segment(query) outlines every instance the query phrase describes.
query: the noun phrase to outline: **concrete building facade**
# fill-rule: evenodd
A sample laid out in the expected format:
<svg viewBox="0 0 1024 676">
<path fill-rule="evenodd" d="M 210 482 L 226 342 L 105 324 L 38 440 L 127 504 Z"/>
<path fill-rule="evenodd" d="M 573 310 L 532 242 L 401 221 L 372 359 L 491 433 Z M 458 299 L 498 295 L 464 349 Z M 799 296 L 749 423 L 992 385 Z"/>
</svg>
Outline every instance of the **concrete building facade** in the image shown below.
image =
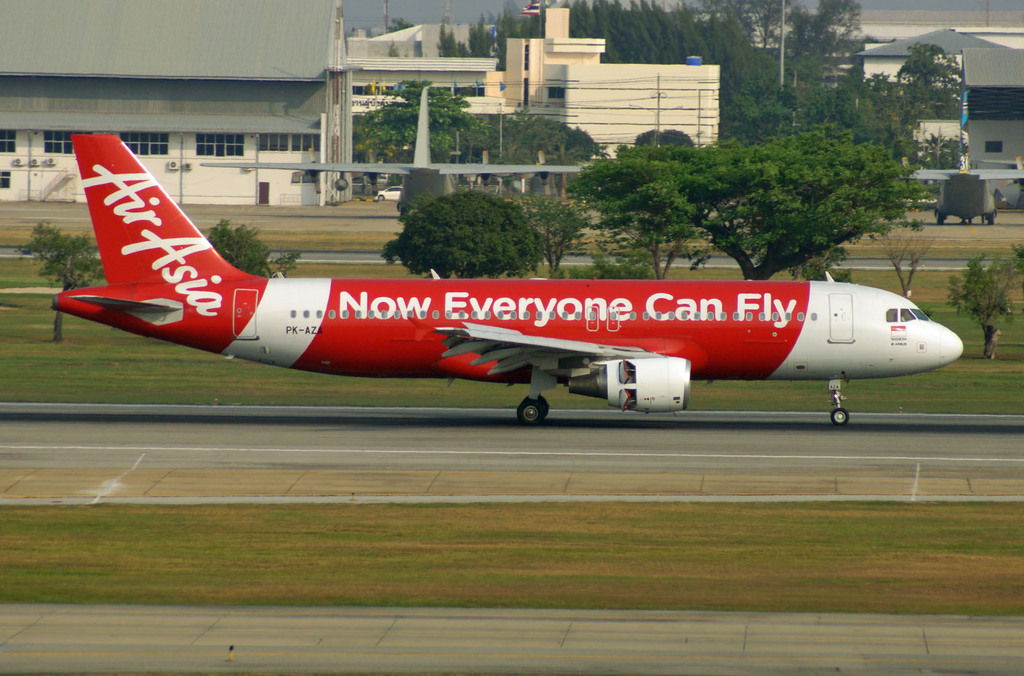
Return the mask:
<svg viewBox="0 0 1024 676">
<path fill-rule="evenodd" d="M 238 204 L 316 204 L 319 186 L 304 175 L 200 167 L 204 161 L 259 157 L 267 161 L 308 161 L 321 157 L 323 120 L 327 110 L 326 86 L 336 8 L 335 0 L 298 0 L 284 4 L 270 0 L 149 0 L 145 3 L 114 0 L 80 0 L 71 4 L 60 0 L 0 0 L 0 138 L 0 200 L 84 200 L 69 137 L 74 132 L 119 134 L 179 202 Z"/>
<path fill-rule="evenodd" d="M 648 131 L 673 129 L 685 132 L 698 145 L 710 144 L 718 139 L 720 70 L 719 65 L 704 65 L 696 58 L 689 64 L 605 64 L 600 62 L 606 46 L 603 39 L 569 37 L 569 8 L 546 9 L 545 39 L 512 39 L 508 41 L 504 89 L 499 94 L 510 108 L 525 106 L 532 113 L 549 116 L 572 127 L 579 127 L 613 151 L 618 144 L 632 144 L 637 136 Z"/>
</svg>

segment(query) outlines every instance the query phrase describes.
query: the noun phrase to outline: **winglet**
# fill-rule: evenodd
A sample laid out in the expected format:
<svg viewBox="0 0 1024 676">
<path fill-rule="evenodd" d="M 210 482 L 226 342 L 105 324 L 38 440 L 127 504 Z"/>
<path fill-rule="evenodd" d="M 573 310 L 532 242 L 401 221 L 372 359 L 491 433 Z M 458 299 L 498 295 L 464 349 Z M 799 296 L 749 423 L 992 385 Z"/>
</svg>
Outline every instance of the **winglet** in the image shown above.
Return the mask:
<svg viewBox="0 0 1024 676">
<path fill-rule="evenodd" d="M 425 86 L 422 91 L 420 105 L 418 122 L 416 143 L 414 153 L 414 166 L 424 168 L 429 166 L 430 162 L 430 152 L 428 99 L 429 87 Z"/>
</svg>

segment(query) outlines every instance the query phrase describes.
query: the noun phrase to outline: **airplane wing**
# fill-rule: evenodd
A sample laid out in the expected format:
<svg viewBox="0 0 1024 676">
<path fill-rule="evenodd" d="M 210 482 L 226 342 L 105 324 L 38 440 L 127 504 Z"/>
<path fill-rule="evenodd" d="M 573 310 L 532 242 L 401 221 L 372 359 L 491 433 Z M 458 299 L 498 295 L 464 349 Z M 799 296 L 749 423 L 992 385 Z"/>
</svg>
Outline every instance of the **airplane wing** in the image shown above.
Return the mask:
<svg viewBox="0 0 1024 676">
<path fill-rule="evenodd" d="M 573 165 L 526 165 L 466 164 L 431 164 L 421 168 L 413 165 L 368 163 L 327 163 L 305 162 L 281 163 L 246 162 L 202 162 L 201 166 L 226 168 L 275 169 L 303 171 L 357 172 L 408 175 L 415 169 L 424 169 L 435 170 L 442 175 L 523 174 L 532 174 L 544 172 L 553 173 L 578 173 L 581 167 Z"/>
<path fill-rule="evenodd" d="M 1024 170 L 1014 169 L 976 169 L 965 172 L 961 172 L 956 169 L 944 170 L 936 170 L 922 169 L 916 171 L 911 177 L 918 180 L 946 180 L 958 175 L 965 175 L 974 176 L 981 180 L 1024 180 Z"/>
<path fill-rule="evenodd" d="M 533 174 L 545 172 L 552 173 L 578 173 L 582 167 L 574 165 L 525 165 L 474 164 L 432 164 L 429 168 L 436 169 L 443 175 L 462 175 L 525 174 L 529 173 Z"/>
<path fill-rule="evenodd" d="M 496 375 L 513 371 L 529 365 L 545 365 L 564 357 L 587 357 L 600 359 L 615 358 L 643 358 L 660 356 L 640 348 L 613 346 L 589 342 L 528 335 L 512 329 L 468 323 L 462 327 L 438 328 L 434 332 L 449 336 L 441 343 L 449 348 L 441 357 L 445 358 L 468 354 L 479 355 L 471 364 L 478 365 L 496 362 L 487 374 Z"/>
<path fill-rule="evenodd" d="M 408 175 L 414 167 L 410 165 L 369 163 L 328 163 L 306 162 L 278 163 L 248 162 L 202 162 L 201 166 L 228 168 L 269 169 L 279 169 L 295 171 L 361 172 L 372 173 Z"/>
</svg>

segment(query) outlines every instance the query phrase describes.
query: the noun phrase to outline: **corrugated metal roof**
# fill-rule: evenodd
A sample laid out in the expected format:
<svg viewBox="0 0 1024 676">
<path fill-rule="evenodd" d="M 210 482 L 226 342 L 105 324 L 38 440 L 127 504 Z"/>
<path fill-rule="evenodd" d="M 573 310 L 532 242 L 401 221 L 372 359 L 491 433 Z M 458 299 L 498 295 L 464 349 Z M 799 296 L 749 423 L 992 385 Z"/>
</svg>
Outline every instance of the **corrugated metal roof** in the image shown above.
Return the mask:
<svg viewBox="0 0 1024 676">
<path fill-rule="evenodd" d="M 55 131 L 110 132 L 137 131 L 146 132 L 251 133 L 317 133 L 319 129 L 319 119 L 288 116 L 202 115 L 105 114 L 69 112 L 56 113 L 10 112 L 0 112 L 0 129 L 30 129 Z"/>
<path fill-rule="evenodd" d="M 964 81 L 967 87 L 1024 87 L 1024 49 L 965 49 L 963 55 Z"/>
<path fill-rule="evenodd" d="M 897 41 L 860 52 L 856 55 L 863 57 L 876 57 L 909 56 L 909 48 L 915 44 L 935 44 L 948 54 L 958 54 L 962 49 L 977 48 L 1006 48 L 1000 45 L 966 34 L 947 29 L 935 31 L 904 40 Z"/>
<path fill-rule="evenodd" d="M 151 78 L 187 78 L 281 80 L 309 80 L 321 77 L 328 63 L 331 44 L 334 0 L 61 0 L 0 0 L 0 74 L 99 76 Z"/>
<path fill-rule="evenodd" d="M 347 61 L 347 68 L 376 71 L 440 72 L 488 72 L 497 70 L 497 59 L 492 58 L 426 57 L 349 57 Z"/>
</svg>

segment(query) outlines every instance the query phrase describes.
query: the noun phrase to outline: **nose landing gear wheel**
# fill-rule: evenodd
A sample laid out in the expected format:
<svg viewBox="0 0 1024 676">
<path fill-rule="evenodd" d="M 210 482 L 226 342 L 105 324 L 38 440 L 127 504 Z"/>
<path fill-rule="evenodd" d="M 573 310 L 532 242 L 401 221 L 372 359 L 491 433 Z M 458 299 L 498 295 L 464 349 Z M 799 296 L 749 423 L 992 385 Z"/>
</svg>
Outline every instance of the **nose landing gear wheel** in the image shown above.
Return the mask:
<svg viewBox="0 0 1024 676">
<path fill-rule="evenodd" d="M 541 396 L 536 399 L 526 398 L 522 401 L 517 410 L 517 417 L 519 422 L 524 425 L 539 425 L 544 421 L 549 411 L 549 405 L 545 398 Z"/>
<path fill-rule="evenodd" d="M 844 379 L 833 379 L 829 381 L 828 387 L 831 403 L 833 407 L 831 414 L 831 420 L 834 425 L 839 426 L 845 426 L 849 421 L 849 414 L 848 410 L 842 407 L 842 401 L 847 398 L 842 394 L 842 389 L 845 383 L 845 376 Z"/>
</svg>

